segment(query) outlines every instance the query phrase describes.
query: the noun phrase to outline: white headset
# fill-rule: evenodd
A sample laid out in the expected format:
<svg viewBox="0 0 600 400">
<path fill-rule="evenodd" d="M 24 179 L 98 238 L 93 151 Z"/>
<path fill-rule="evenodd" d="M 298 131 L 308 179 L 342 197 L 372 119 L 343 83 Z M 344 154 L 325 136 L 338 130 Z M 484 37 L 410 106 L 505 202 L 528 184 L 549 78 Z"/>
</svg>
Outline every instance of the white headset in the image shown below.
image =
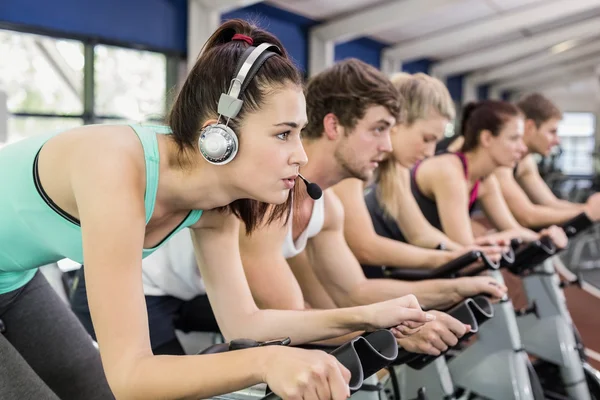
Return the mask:
<svg viewBox="0 0 600 400">
<path fill-rule="evenodd" d="M 219 116 L 217 122 L 206 127 L 201 131 L 199 139 L 199 149 L 204 158 L 210 163 L 216 165 L 223 165 L 233 161 L 238 151 L 238 139 L 236 133 L 228 126 L 229 120 L 236 117 L 240 112 L 243 102 L 240 97 L 260 68 L 269 57 L 280 54 L 280 50 L 275 44 L 263 43 L 257 47 L 249 46 L 242 55 L 237 67 L 235 77 L 231 81 L 228 92 L 221 94 L 218 105 Z M 227 118 L 225 124 L 220 123 L 221 115 Z M 276 52 L 266 50 L 271 48 L 275 48 Z"/>
</svg>

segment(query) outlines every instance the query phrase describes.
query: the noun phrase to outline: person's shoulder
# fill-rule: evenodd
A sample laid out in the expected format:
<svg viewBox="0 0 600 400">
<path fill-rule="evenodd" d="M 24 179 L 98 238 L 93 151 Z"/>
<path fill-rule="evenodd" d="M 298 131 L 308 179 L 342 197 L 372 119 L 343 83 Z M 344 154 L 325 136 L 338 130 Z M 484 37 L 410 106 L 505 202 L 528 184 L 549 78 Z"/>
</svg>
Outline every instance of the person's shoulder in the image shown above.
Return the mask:
<svg viewBox="0 0 600 400">
<path fill-rule="evenodd" d="M 324 222 L 323 229 L 328 229 L 334 228 L 343 224 L 344 216 L 344 206 L 341 200 L 336 194 L 332 188 L 328 188 L 323 192 Z"/>
<path fill-rule="evenodd" d="M 464 169 L 460 158 L 454 153 L 443 153 L 423 160 L 417 168 L 426 173 L 430 178 L 451 179 L 457 177 L 464 177 Z"/>
<path fill-rule="evenodd" d="M 362 192 L 364 188 L 365 184 L 363 181 L 357 178 L 346 178 L 339 182 L 331 188 L 334 193 L 339 197 L 342 197 L 350 193 Z"/>
<path fill-rule="evenodd" d="M 538 173 L 538 166 L 534 156 L 532 154 L 528 154 L 519 162 L 517 170 L 515 176 L 520 177 L 532 173 Z"/>
</svg>

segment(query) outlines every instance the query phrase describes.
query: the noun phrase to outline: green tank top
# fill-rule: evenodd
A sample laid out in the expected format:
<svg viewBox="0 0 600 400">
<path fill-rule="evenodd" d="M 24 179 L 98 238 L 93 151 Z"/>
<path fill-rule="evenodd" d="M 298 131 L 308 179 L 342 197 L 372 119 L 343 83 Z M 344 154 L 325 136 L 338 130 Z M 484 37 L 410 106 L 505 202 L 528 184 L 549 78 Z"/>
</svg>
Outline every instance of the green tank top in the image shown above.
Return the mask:
<svg viewBox="0 0 600 400">
<path fill-rule="evenodd" d="M 78 221 L 57 207 L 45 194 L 37 178 L 37 156 L 44 143 L 58 133 L 52 133 L 33 137 L 8 145 L 0 150 L 0 294 L 9 292 L 21 287 L 31 280 L 38 267 L 67 258 L 83 264 L 81 228 Z M 159 156 L 157 134 L 171 134 L 170 128 L 164 126 L 148 125 L 129 125 L 134 129 L 142 144 L 145 157 L 146 175 L 145 210 L 147 224 L 153 214 L 159 177 Z M 175 229 L 156 247 L 143 250 L 143 257 L 150 255 L 173 235 L 179 231 L 196 223 L 202 214 L 202 210 L 192 210 L 184 221 Z"/>
</svg>

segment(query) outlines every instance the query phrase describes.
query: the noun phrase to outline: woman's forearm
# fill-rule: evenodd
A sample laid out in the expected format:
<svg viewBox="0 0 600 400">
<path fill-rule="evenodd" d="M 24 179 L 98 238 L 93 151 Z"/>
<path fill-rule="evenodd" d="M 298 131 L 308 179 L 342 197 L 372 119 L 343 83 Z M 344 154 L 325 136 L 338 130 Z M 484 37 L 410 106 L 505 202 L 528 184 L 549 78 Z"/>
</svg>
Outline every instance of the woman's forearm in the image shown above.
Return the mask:
<svg viewBox="0 0 600 400">
<path fill-rule="evenodd" d="M 371 320 L 367 308 L 361 306 L 352 308 L 323 310 L 259 310 L 240 321 L 236 329 L 240 333 L 234 333 L 236 337 L 228 337 L 227 341 L 238 338 L 246 338 L 263 341 L 285 337 L 289 337 L 294 345 L 303 344 L 332 338 L 367 329 L 371 327 Z"/>
<path fill-rule="evenodd" d="M 440 231 L 432 227 L 422 232 L 412 240 L 409 239 L 409 242 L 414 245 L 425 248 L 433 249 L 437 248 L 441 244 L 443 244 L 444 248 L 451 251 L 460 250 L 463 246 L 458 243 L 453 241 Z"/>
<path fill-rule="evenodd" d="M 350 296 L 355 304 L 370 304 L 388 300 L 410 294 L 414 294 L 417 298 L 421 306 L 428 308 L 443 308 L 456 303 L 461 300 L 455 280 L 451 279 L 435 279 L 413 282 L 389 279 L 367 279 L 352 292 Z"/>
<path fill-rule="evenodd" d="M 350 243 L 353 252 L 361 264 L 377 266 L 399 267 L 410 268 L 434 268 L 441 265 L 450 260 L 449 256 L 443 252 L 437 250 L 421 248 L 413 245 L 390 239 L 378 235 L 374 240 L 365 239 L 359 243 L 354 244 Z"/>
<path fill-rule="evenodd" d="M 146 356 L 138 359 L 128 374 L 116 369 L 112 375 L 107 368 L 107 375 L 111 387 L 117 399 L 121 400 L 138 399 L 150 400 L 157 399 L 196 399 L 207 398 L 220 394 L 230 393 L 262 382 L 269 357 L 273 350 L 265 347 L 214 354 L 187 356 Z"/>
</svg>

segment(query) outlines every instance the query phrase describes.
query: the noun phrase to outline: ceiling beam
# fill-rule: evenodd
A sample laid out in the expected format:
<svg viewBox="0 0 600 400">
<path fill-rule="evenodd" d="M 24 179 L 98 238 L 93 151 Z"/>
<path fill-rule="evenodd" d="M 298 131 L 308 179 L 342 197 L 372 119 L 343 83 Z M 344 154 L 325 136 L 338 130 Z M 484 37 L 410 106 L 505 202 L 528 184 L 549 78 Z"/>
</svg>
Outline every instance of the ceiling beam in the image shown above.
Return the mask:
<svg viewBox="0 0 600 400">
<path fill-rule="evenodd" d="M 504 90 L 514 88 L 535 86 L 537 84 L 553 79 L 561 79 L 570 74 L 576 74 L 589 69 L 593 71 L 600 63 L 600 57 L 596 56 L 576 63 L 562 65 L 542 71 L 537 71 L 530 74 L 513 79 L 500 82 L 492 86 L 496 90 Z"/>
<path fill-rule="evenodd" d="M 358 37 L 376 33 L 391 27 L 403 25 L 425 17 L 436 9 L 441 8 L 450 4 L 459 3 L 465 0 L 427 0 L 426 7 L 422 0 L 396 0 L 384 4 L 375 6 L 362 11 L 353 13 L 347 16 L 337 18 L 316 26 L 311 29 L 311 33 L 326 41 L 342 42 L 354 39 Z"/>
<path fill-rule="evenodd" d="M 574 82 L 584 80 L 591 78 L 596 78 L 598 77 L 595 73 L 593 66 L 592 68 L 584 69 L 576 73 L 568 75 L 560 79 L 550 79 L 535 86 L 537 90 L 553 88 L 553 87 L 562 86 L 568 85 Z"/>
<path fill-rule="evenodd" d="M 598 27 L 600 24 L 600 17 L 596 17 L 585 21 L 576 23 L 544 33 L 525 38 L 502 45 L 495 46 L 484 50 L 473 52 L 437 63 L 432 66 L 431 73 L 440 76 L 447 76 L 476 70 L 487 66 L 500 64 L 548 48 L 565 41 L 588 38 L 598 34 Z"/>
<path fill-rule="evenodd" d="M 503 79 L 521 74 L 525 72 L 547 67 L 550 65 L 578 58 L 600 52 L 600 39 L 592 42 L 577 46 L 563 52 L 556 54 L 551 51 L 547 51 L 537 55 L 513 62 L 509 64 L 493 68 L 485 71 L 477 72 L 468 76 L 467 80 L 474 84 L 478 85 Z"/>
<path fill-rule="evenodd" d="M 190 0 L 188 3 L 188 21 L 187 44 L 187 67 L 189 72 L 192 69 L 196 62 L 202 48 L 206 42 L 219 26 L 221 22 L 221 16 L 220 12 L 206 6 L 197 0 Z"/>
<path fill-rule="evenodd" d="M 191 1 L 196 1 L 201 3 L 204 7 L 224 13 L 228 12 L 235 9 L 244 7 L 256 4 L 262 2 L 259 0 L 188 0 Z"/>
<path fill-rule="evenodd" d="M 326 41 L 312 35 L 310 35 L 309 44 L 309 63 L 308 70 L 309 78 L 321 72 L 335 63 L 335 46 L 333 41 Z"/>
<path fill-rule="evenodd" d="M 458 52 L 475 43 L 540 24 L 548 22 L 600 7 L 598 0 L 555 0 L 553 1 L 546 1 L 538 5 L 504 13 L 473 23 L 469 23 L 451 30 L 438 33 L 425 38 L 410 41 L 390 47 L 384 50 L 384 55 L 397 58 L 403 62 L 411 61 L 418 58 L 434 56 L 440 52 L 454 50 Z"/>
</svg>

